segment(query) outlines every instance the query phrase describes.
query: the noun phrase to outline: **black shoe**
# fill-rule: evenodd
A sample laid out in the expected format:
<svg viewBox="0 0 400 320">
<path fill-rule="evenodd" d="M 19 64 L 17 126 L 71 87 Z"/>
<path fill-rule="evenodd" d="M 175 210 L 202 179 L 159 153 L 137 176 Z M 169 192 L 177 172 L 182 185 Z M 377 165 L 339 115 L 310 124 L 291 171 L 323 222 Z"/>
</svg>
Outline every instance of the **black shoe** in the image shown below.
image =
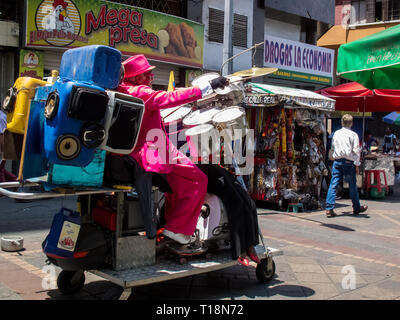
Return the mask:
<svg viewBox="0 0 400 320">
<path fill-rule="evenodd" d="M 326 210 L 326 214 L 327 218 L 335 217 L 337 216 L 335 212 L 334 213 L 333 209 L 329 210 Z"/>
<path fill-rule="evenodd" d="M 362 206 L 357 210 L 353 210 L 353 214 L 355 215 L 359 215 L 357 214 L 364 212 L 368 209 L 368 206 Z"/>
</svg>

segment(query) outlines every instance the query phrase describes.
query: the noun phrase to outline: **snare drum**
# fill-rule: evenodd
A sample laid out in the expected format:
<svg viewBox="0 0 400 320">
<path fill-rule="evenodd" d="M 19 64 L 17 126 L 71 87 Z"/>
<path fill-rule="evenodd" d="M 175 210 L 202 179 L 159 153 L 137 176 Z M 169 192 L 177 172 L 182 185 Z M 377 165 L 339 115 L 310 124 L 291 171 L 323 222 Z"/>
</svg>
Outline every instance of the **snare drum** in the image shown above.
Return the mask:
<svg viewBox="0 0 400 320">
<path fill-rule="evenodd" d="M 213 116 L 212 121 L 214 125 L 219 131 L 228 130 L 227 134 L 230 134 L 232 138 L 238 135 L 238 132 L 240 132 L 240 137 L 244 137 L 246 135 L 248 127 L 247 124 L 245 112 L 244 108 L 236 106 L 232 106 L 234 107 L 229 107 L 219 112 Z"/>
<path fill-rule="evenodd" d="M 190 156 L 194 158 L 209 159 L 209 156 L 214 154 L 215 156 L 219 151 L 220 143 L 220 139 L 218 131 L 210 124 L 202 124 L 186 130 L 186 138 L 190 152 Z"/>
<path fill-rule="evenodd" d="M 175 146 L 179 149 L 185 142 L 185 138 L 184 133 L 181 135 L 179 134 L 185 130 L 183 123 L 183 119 L 191 112 L 191 108 L 185 105 L 161 110 L 160 114 L 163 119 L 165 129 L 168 137 Z"/>
<path fill-rule="evenodd" d="M 183 126 L 186 128 L 191 128 L 198 125 L 207 124 L 211 124 L 214 115 L 215 115 L 222 110 L 221 109 L 215 108 L 209 108 L 205 109 L 200 109 L 193 112 L 186 116 L 183 120 Z"/>
</svg>

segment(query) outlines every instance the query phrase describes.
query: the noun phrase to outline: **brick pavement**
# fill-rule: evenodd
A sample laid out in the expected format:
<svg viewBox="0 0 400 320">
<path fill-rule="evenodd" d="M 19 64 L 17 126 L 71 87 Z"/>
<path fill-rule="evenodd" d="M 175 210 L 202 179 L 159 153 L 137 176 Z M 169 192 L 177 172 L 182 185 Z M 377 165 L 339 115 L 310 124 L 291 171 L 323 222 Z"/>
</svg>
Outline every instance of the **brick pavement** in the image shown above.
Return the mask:
<svg viewBox="0 0 400 320">
<path fill-rule="evenodd" d="M 331 219 L 326 218 L 323 211 L 304 212 L 296 214 L 279 212 L 263 207 L 259 208 L 259 221 L 266 244 L 283 250 L 285 255 L 274 258 L 276 266 L 276 276 L 267 284 L 257 283 L 254 264 L 247 268 L 240 265 L 208 273 L 134 288 L 131 300 L 163 299 L 262 300 L 343 300 L 381 299 L 385 300 L 400 299 L 400 217 L 397 210 L 400 193 L 395 191 L 394 196 L 388 197 L 387 201 L 363 201 L 371 207 L 366 213 L 356 217 L 348 214 L 351 210 L 351 200 L 339 200 L 338 217 Z M 36 209 L 43 211 L 45 205 L 49 213 L 37 220 L 32 231 L 28 227 L 14 228 L 10 222 L 0 224 L 0 235 L 7 234 L 7 230 L 25 236 L 25 250 L 18 253 L 0 251 L 0 300 L 99 300 L 109 290 L 116 285 L 90 273 L 86 273 L 86 282 L 81 292 L 71 296 L 64 296 L 55 288 L 55 279 L 60 270 L 55 267 L 53 275 L 46 273 L 45 257 L 40 249 L 40 243 L 48 231 L 46 227 L 50 223 L 53 213 L 59 209 L 59 203 L 43 203 L 18 206 L 5 199 L 0 199 L 0 208 L 4 202 L 12 214 L 19 215 L 23 211 L 33 217 Z M 351 287 L 349 282 L 342 282 L 352 269 L 354 271 L 355 287 Z"/>
</svg>

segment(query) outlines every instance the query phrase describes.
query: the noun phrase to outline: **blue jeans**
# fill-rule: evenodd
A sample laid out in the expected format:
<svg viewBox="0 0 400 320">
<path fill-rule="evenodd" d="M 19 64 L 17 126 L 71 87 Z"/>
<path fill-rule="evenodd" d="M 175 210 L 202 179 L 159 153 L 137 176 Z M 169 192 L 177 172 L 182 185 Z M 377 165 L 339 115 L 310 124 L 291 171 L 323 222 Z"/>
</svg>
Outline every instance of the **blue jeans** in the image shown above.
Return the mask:
<svg viewBox="0 0 400 320">
<path fill-rule="evenodd" d="M 350 198 L 351 198 L 353 205 L 353 210 L 360 210 L 360 205 L 359 196 L 356 183 L 356 172 L 354 163 L 351 161 L 343 159 L 338 159 L 333 162 L 332 171 L 332 176 L 326 200 L 326 210 L 334 209 L 335 202 L 336 196 L 336 191 L 340 181 L 345 176 L 347 176 L 347 180 L 349 183 Z"/>
</svg>

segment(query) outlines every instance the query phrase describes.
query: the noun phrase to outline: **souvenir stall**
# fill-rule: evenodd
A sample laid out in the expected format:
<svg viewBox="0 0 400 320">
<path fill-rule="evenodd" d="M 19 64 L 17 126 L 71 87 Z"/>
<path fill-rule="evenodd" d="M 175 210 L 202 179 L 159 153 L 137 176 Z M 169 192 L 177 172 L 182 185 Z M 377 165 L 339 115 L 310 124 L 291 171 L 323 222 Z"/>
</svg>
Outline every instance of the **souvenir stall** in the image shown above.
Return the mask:
<svg viewBox="0 0 400 320">
<path fill-rule="evenodd" d="M 306 209 L 317 209 L 321 207 L 319 196 L 323 177 L 329 173 L 325 166 L 326 146 L 326 118 L 330 111 L 334 111 L 335 101 L 331 99 L 310 91 L 263 84 L 247 83 L 246 88 L 245 106 L 249 128 L 254 129 L 255 141 L 255 156 L 254 171 L 246 181 L 250 195 L 255 200 L 269 202 L 278 204 L 281 210 L 286 210 L 289 204 Z"/>
</svg>

